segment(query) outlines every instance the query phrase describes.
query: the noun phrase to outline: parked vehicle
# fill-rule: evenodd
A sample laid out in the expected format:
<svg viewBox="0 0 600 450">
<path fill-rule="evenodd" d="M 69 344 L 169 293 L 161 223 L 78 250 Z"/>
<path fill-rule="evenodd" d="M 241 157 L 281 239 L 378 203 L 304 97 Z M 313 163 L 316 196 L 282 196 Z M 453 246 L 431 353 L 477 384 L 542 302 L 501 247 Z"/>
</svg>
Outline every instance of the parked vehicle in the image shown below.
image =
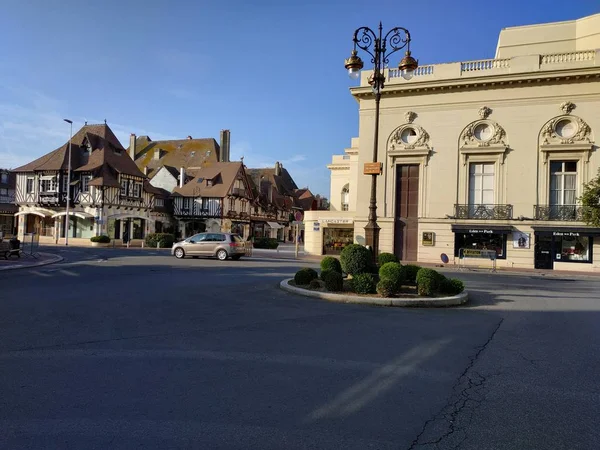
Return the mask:
<svg viewBox="0 0 600 450">
<path fill-rule="evenodd" d="M 8 240 L 0 239 L 0 256 L 4 257 L 5 260 L 14 255 L 20 258 L 21 253 L 20 242 L 17 238 L 12 238 Z"/>
<path fill-rule="evenodd" d="M 213 256 L 222 261 L 230 258 L 234 260 L 238 260 L 246 254 L 246 248 L 244 240 L 238 234 L 205 232 L 197 234 L 179 242 L 173 244 L 171 254 L 180 259 L 190 256 L 196 257 L 199 256 Z"/>
</svg>

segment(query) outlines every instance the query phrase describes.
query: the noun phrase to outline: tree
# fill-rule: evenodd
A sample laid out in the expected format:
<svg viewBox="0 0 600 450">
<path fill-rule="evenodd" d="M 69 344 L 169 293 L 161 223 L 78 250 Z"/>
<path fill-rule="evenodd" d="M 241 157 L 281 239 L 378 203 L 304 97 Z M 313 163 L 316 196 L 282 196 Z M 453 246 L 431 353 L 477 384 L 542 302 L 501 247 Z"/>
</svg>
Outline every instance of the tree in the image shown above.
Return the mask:
<svg viewBox="0 0 600 450">
<path fill-rule="evenodd" d="M 582 206 L 582 219 L 588 226 L 600 227 L 600 169 L 599 173 L 591 180 L 583 185 L 583 193 L 579 200 Z"/>
</svg>

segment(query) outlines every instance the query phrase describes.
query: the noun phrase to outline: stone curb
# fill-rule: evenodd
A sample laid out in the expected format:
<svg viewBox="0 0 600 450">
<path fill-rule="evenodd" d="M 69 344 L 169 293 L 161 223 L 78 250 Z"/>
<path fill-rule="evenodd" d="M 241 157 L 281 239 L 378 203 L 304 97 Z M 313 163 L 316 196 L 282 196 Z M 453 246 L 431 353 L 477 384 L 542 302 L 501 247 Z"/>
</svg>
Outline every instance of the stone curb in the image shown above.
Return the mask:
<svg viewBox="0 0 600 450">
<path fill-rule="evenodd" d="M 13 270 L 22 270 L 37 267 L 48 265 L 60 262 L 64 260 L 63 256 L 46 253 L 39 253 L 39 255 L 50 256 L 52 259 L 47 260 L 38 262 L 39 263 L 32 264 L 13 267 L 7 266 L 9 267 L 0 268 L 0 274 L 4 271 Z"/>
<path fill-rule="evenodd" d="M 327 300 L 336 302 L 357 304 L 361 304 L 383 306 L 410 307 L 437 307 L 456 306 L 464 304 L 468 301 L 468 292 L 466 291 L 456 296 L 420 299 L 392 298 L 366 297 L 351 296 L 342 294 L 331 293 L 327 293 L 299 288 L 288 284 L 293 279 L 291 278 L 280 281 L 280 288 L 284 290 L 295 294 Z"/>
</svg>

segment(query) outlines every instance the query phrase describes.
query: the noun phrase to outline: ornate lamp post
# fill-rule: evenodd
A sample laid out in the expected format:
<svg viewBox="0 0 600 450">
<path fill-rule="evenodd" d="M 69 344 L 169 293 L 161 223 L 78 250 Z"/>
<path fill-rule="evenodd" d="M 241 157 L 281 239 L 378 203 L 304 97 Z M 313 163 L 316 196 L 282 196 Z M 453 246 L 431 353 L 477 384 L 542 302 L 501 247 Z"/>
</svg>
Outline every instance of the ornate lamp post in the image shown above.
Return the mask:
<svg viewBox="0 0 600 450">
<path fill-rule="evenodd" d="M 374 65 L 373 74 L 369 79 L 375 96 L 375 122 L 374 141 L 372 162 L 377 164 L 378 137 L 379 127 L 379 114 L 381 94 L 384 87 L 385 77 L 383 70 L 389 62 L 389 56 L 406 47 L 407 50 L 398 67 L 403 78 L 409 80 L 412 76 L 414 71 L 418 66 L 418 61 L 411 56 L 410 47 L 411 38 L 408 30 L 401 27 L 395 27 L 382 36 L 382 25 L 380 21 L 377 33 L 367 27 L 361 27 L 355 30 L 353 38 L 354 47 L 349 58 L 345 59 L 345 66 L 351 78 L 357 79 L 364 65 L 361 59 L 357 54 L 357 48 L 362 49 L 371 56 L 371 61 Z M 365 230 L 366 243 L 372 250 L 373 256 L 376 261 L 379 251 L 379 234 L 380 228 L 377 223 L 376 179 L 380 170 L 375 173 L 371 172 L 371 189 L 368 220 Z"/>
</svg>

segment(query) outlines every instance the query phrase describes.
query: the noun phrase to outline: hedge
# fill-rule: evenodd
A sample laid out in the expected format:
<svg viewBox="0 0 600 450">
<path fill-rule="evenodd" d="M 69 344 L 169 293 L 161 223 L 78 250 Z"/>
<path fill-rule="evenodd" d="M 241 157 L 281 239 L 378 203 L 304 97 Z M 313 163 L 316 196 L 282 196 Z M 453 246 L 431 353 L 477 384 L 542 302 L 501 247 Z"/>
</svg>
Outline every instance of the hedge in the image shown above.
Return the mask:
<svg viewBox="0 0 600 450">
<path fill-rule="evenodd" d="M 372 253 L 365 247 L 358 244 L 350 244 L 343 249 L 340 256 L 340 260 L 342 269 L 345 273 L 353 275 L 369 272 L 372 268 Z"/>
<path fill-rule="evenodd" d="M 384 297 L 392 297 L 395 292 L 396 292 L 396 288 L 395 284 L 391 279 L 383 278 L 378 283 L 376 287 L 377 293 Z"/>
<path fill-rule="evenodd" d="M 461 294 L 464 290 L 464 284 L 461 280 L 452 278 L 450 279 L 445 278 L 442 282 L 440 291 L 445 294 L 452 295 L 450 296 Z"/>
<path fill-rule="evenodd" d="M 378 257 L 378 262 L 380 266 L 382 266 L 387 263 L 390 262 L 398 263 L 399 261 L 395 254 L 389 253 L 387 253 L 383 252 L 385 253 L 380 253 Z"/>
<path fill-rule="evenodd" d="M 322 271 L 331 270 L 337 272 L 341 274 L 342 273 L 342 269 L 340 261 L 336 258 L 331 256 L 327 256 L 321 260 L 320 266 Z"/>
<path fill-rule="evenodd" d="M 314 290 L 319 289 L 321 286 L 321 284 L 319 280 L 315 279 L 313 280 L 311 280 L 308 286 L 309 286 L 309 289 Z"/>
<path fill-rule="evenodd" d="M 159 248 L 168 248 L 172 247 L 172 246 L 175 241 L 174 235 L 167 233 L 151 233 L 146 236 L 145 241 L 145 245 L 149 247 L 156 248 L 158 244 Z"/>
<path fill-rule="evenodd" d="M 279 242 L 274 238 L 268 238 L 262 237 L 264 238 L 257 238 L 255 239 L 253 244 L 253 248 L 260 249 L 277 249 L 279 244 Z"/>
<path fill-rule="evenodd" d="M 309 285 L 310 282 L 318 278 L 317 272 L 311 268 L 303 268 L 295 273 L 294 280 L 297 285 Z"/>
<path fill-rule="evenodd" d="M 376 292 L 376 283 L 375 276 L 370 273 L 360 273 L 353 276 L 351 285 L 354 292 L 358 294 L 372 294 Z"/>
<path fill-rule="evenodd" d="M 417 289 L 419 296 L 433 296 L 439 292 L 442 285 L 445 282 L 446 278 L 444 275 L 432 269 L 425 268 L 421 268 L 418 272 L 416 277 Z"/>
<path fill-rule="evenodd" d="M 406 282 L 406 277 L 404 267 L 400 263 L 396 262 L 388 262 L 381 266 L 379 270 L 379 276 L 380 280 L 389 280 L 393 285 L 394 292 L 400 291 L 401 286 Z"/>
<path fill-rule="evenodd" d="M 416 284 L 416 280 L 417 274 L 421 267 L 416 265 L 410 264 L 403 266 L 405 271 L 406 278 L 406 282 L 413 285 Z"/>
<path fill-rule="evenodd" d="M 338 292 L 343 290 L 343 278 L 341 274 L 335 271 L 329 270 L 322 272 L 322 276 L 321 276 L 327 290 L 333 292 Z"/>
<path fill-rule="evenodd" d="M 94 236 L 90 238 L 90 241 L 96 243 L 110 243 L 111 241 L 110 237 L 105 235 L 101 235 L 99 236 Z"/>
</svg>

